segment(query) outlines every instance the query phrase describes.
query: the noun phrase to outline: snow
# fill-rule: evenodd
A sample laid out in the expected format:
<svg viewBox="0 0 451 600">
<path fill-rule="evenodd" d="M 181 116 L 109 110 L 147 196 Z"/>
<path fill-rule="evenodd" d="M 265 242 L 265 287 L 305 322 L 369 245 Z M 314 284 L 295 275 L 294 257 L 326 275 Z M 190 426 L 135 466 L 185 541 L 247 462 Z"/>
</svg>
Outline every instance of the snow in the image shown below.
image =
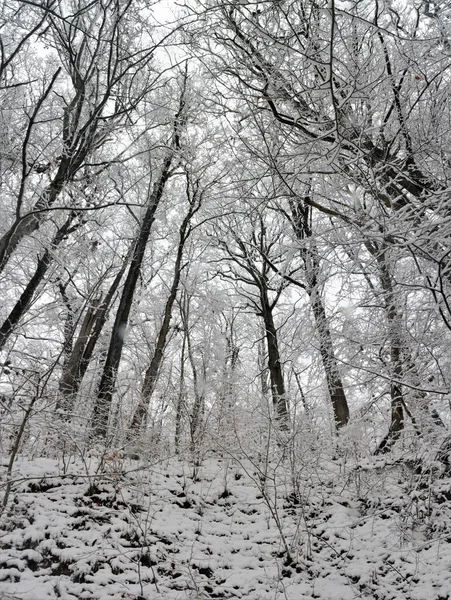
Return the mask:
<svg viewBox="0 0 451 600">
<path fill-rule="evenodd" d="M 363 598 L 382 600 L 443 600 L 451 596 L 451 522 L 448 501 L 450 480 L 423 475 L 414 481 L 402 476 L 403 466 L 387 465 L 385 471 L 370 460 L 361 463 L 357 479 L 354 466 L 331 461 L 322 467 L 314 466 L 315 475 L 304 468 L 296 475 L 303 497 L 290 497 L 290 466 L 278 461 L 268 467 L 271 476 L 262 484 L 256 474 L 254 465 L 242 457 L 237 462 L 205 457 L 195 479 L 191 464 L 173 459 L 153 465 L 124 462 L 122 474 L 95 474 L 98 466 L 93 460 L 90 474 L 82 463 L 72 462 L 70 474 L 61 475 L 57 461 L 19 459 L 13 479 L 31 478 L 18 482 L 0 522 L 0 599 L 17 598 L 28 600 L 84 599 L 95 600 L 171 600 L 221 598 L 307 600 L 351 600 Z"/>
</svg>

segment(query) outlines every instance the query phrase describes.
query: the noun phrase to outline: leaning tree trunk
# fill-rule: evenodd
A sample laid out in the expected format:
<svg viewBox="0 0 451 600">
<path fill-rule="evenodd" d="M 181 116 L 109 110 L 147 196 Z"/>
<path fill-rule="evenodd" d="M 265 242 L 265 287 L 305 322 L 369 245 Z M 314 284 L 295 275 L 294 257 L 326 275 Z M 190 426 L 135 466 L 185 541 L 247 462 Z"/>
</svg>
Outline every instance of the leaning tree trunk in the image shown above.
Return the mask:
<svg viewBox="0 0 451 600">
<path fill-rule="evenodd" d="M 170 176 L 170 170 L 175 150 L 171 150 L 164 161 L 161 173 L 153 188 L 135 247 L 130 267 L 127 275 L 113 327 L 109 348 L 102 375 L 94 408 L 94 431 L 96 435 L 102 437 L 106 437 L 109 413 L 116 381 L 117 371 L 120 363 L 126 329 L 136 287 L 139 276 L 144 255 L 156 211 L 163 194 L 165 186 Z"/>
<path fill-rule="evenodd" d="M 320 293 L 318 282 L 319 262 L 315 249 L 310 249 L 305 253 L 307 254 L 305 262 L 307 284 L 306 289 L 310 299 L 316 327 L 319 339 L 320 351 L 321 358 L 325 373 L 327 386 L 333 410 L 335 423 L 338 429 L 348 423 L 350 414 L 346 396 L 334 350 L 332 338 L 326 314 L 324 303 Z"/>
<path fill-rule="evenodd" d="M 107 319 L 108 313 L 114 297 L 127 267 L 130 257 L 126 257 L 122 266 L 101 303 L 97 306 L 98 301 L 91 304 L 85 317 L 78 337 L 70 357 L 64 368 L 63 373 L 59 386 L 60 397 L 57 406 L 59 408 L 69 409 L 73 400 L 78 392 L 80 386 L 88 367 L 96 345 Z"/>
<path fill-rule="evenodd" d="M 336 428 L 340 428 L 348 423 L 350 415 L 346 396 L 337 360 L 335 355 L 334 348 L 323 299 L 320 292 L 319 284 L 320 262 L 316 247 L 312 238 L 311 213 L 309 203 L 310 197 L 290 201 L 292 224 L 297 239 L 302 242 L 301 253 L 303 258 L 307 283 L 305 287 L 310 299 L 316 327 L 319 339 L 321 359 L 324 369 L 328 391 L 332 406 Z M 304 246 L 308 240 L 309 247 Z"/>
<path fill-rule="evenodd" d="M 109 414 L 124 342 L 126 329 L 136 287 L 152 225 L 154 221 L 156 212 L 171 174 L 171 167 L 177 152 L 181 150 L 180 139 L 184 115 L 187 72 L 185 74 L 178 110 L 175 116 L 173 127 L 171 145 L 164 160 L 160 174 L 152 190 L 134 249 L 130 267 L 125 282 L 114 324 L 108 352 L 99 386 L 96 400 L 94 405 L 93 424 L 94 434 L 99 437 L 106 437 L 108 425 Z"/>
<path fill-rule="evenodd" d="M 94 434 L 100 437 L 106 437 L 110 409 L 123 347 L 126 329 L 135 291 L 152 225 L 154 221 L 156 212 L 164 192 L 166 184 L 171 174 L 171 167 L 177 152 L 181 149 L 180 138 L 184 115 L 187 74 L 186 71 L 177 113 L 175 116 L 173 128 L 171 146 L 164 160 L 160 174 L 152 190 L 134 249 L 130 267 L 127 275 L 113 327 L 109 348 L 98 390 L 96 401 L 94 407 L 93 424 Z"/>
<path fill-rule="evenodd" d="M 138 431 L 143 422 L 148 406 L 149 401 L 155 389 L 163 358 L 169 332 L 173 306 L 176 298 L 180 278 L 181 266 L 181 255 L 180 261 L 176 263 L 172 285 L 166 303 L 163 316 L 163 321 L 160 328 L 154 352 L 149 366 L 146 372 L 140 399 L 137 407 L 133 415 L 128 434 L 129 440 Z"/>
<path fill-rule="evenodd" d="M 8 316 L 0 327 L 0 351 L 4 347 L 9 338 L 16 328 L 20 320 L 28 309 L 39 286 L 43 280 L 53 260 L 53 252 L 67 236 L 81 226 L 81 221 L 72 226 L 72 224 L 76 216 L 76 212 L 72 212 L 64 224 L 57 232 L 51 244 L 51 247 L 46 249 L 43 255 L 38 261 L 35 272 L 30 280 Z"/>
<path fill-rule="evenodd" d="M 159 332 L 154 352 L 149 366 L 146 372 L 140 399 L 137 407 L 133 415 L 127 436 L 130 440 L 143 423 L 150 400 L 155 389 L 164 356 L 164 352 L 167 342 L 174 303 L 176 299 L 180 281 L 181 273 L 183 269 L 182 261 L 185 244 L 190 234 L 190 221 L 193 215 L 199 209 L 199 204 L 195 198 L 191 198 L 189 209 L 179 229 L 179 238 L 172 282 L 169 295 L 167 299 L 163 315 L 163 320 Z"/>
<path fill-rule="evenodd" d="M 92 357 L 95 348 L 108 317 L 109 311 L 113 302 L 114 298 L 130 260 L 131 256 L 127 256 L 120 270 L 117 274 L 105 297 L 96 312 L 95 321 L 90 335 L 83 352 L 79 367 L 79 376 L 76 382 L 76 389 L 72 389 L 75 394 L 86 372 Z"/>
<path fill-rule="evenodd" d="M 94 325 L 96 320 L 97 312 L 101 299 L 96 299 L 90 303 L 87 309 L 76 341 L 73 347 L 69 357 L 63 368 L 63 374 L 59 383 L 59 390 L 60 396 L 63 400 L 64 408 L 67 408 L 67 400 L 78 391 L 78 385 L 80 377 L 80 366 L 84 351 L 91 334 Z M 58 408 L 62 407 L 59 401 Z"/>
</svg>

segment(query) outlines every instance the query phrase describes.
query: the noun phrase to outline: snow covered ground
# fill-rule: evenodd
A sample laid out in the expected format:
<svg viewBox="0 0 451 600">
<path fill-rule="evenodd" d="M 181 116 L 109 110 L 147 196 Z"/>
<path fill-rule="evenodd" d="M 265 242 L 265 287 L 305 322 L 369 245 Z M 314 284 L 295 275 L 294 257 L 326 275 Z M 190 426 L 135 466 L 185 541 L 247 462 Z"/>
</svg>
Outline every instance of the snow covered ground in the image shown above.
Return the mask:
<svg viewBox="0 0 451 600">
<path fill-rule="evenodd" d="M 320 467 L 294 473 L 283 461 L 261 467 L 247 458 L 235 459 L 205 455 L 199 467 L 172 458 L 148 464 L 112 457 L 99 472 L 99 461 L 66 463 L 45 459 L 19 459 L 15 464 L 13 492 L 0 522 L 0 598 L 28 600 L 104 600 L 174 600 L 222 598 L 254 600 L 278 599 L 301 600 L 343 600 L 364 599 L 387 600 L 444 600 L 451 597 L 451 539 L 450 480 L 400 464 L 382 464 L 379 460 L 350 468 L 332 460 Z"/>
</svg>

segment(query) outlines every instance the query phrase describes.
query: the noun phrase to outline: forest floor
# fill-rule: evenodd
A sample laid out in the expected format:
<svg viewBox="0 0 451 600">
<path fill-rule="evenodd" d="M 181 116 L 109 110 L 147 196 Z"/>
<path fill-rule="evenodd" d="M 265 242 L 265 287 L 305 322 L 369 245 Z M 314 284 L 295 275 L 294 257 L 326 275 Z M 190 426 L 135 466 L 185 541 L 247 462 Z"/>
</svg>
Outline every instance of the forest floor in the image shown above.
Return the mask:
<svg viewBox="0 0 451 600">
<path fill-rule="evenodd" d="M 68 463 L 47 459 L 17 459 L 9 504 L 0 521 L 0 598 L 27 600 L 77 600 L 82 599 L 141 600 L 234 599 L 345 600 L 364 599 L 387 600 L 443 600 L 451 598 L 451 480 L 398 463 L 378 460 L 362 462 L 357 466 L 345 466 L 339 461 L 305 465 L 295 471 L 282 461 L 262 467 L 247 458 L 231 459 L 206 454 L 199 467 L 173 458 L 145 463 L 109 455 L 100 474 L 98 460 L 73 460 Z"/>
</svg>

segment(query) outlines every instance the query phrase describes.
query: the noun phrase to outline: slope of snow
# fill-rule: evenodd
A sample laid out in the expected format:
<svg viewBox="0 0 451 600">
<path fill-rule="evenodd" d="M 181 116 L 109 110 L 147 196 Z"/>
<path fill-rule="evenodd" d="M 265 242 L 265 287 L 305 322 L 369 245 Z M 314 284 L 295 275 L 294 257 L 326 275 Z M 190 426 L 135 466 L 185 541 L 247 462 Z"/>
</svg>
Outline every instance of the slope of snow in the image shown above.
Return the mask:
<svg viewBox="0 0 451 600">
<path fill-rule="evenodd" d="M 262 471 L 247 459 L 235 460 L 209 457 L 198 468 L 171 458 L 153 465 L 121 460 L 96 475 L 98 464 L 85 465 L 77 462 L 70 465 L 70 474 L 61 474 L 57 461 L 21 459 L 16 463 L 14 492 L 0 522 L 0 598 L 30 600 L 160 600 L 204 599 L 215 598 L 320 600 L 444 600 L 451 597 L 451 540 L 450 481 L 445 478 L 431 478 L 431 474 L 416 475 L 403 465 L 384 466 L 384 477 L 377 463 L 347 470 L 330 461 L 321 472 L 297 473 L 296 495 L 291 484 L 292 472 L 280 461 Z"/>
</svg>

